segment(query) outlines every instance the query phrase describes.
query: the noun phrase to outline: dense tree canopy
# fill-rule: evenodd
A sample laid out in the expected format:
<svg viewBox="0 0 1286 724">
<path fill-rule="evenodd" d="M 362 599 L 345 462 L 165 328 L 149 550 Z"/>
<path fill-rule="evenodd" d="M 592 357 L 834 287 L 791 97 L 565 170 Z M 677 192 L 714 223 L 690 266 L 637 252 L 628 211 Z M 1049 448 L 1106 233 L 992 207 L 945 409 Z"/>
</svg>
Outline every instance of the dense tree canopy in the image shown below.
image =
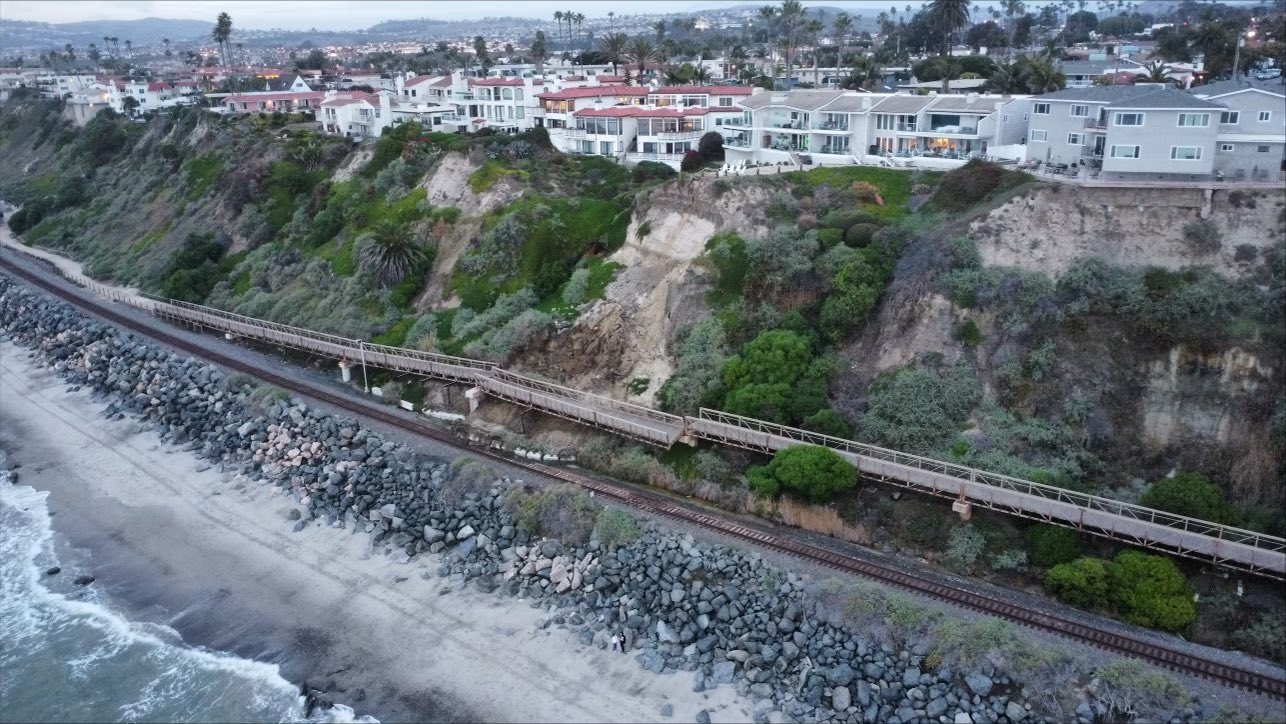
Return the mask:
<svg viewBox="0 0 1286 724">
<path fill-rule="evenodd" d="M 857 470 L 852 464 L 830 449 L 818 446 L 805 445 L 790 447 L 779 451 L 768 465 L 751 468 L 747 473 L 751 489 L 758 495 L 765 497 L 774 497 L 784 492 L 792 493 L 810 502 L 819 503 L 826 502 L 839 493 L 850 490 L 857 484 Z"/>
</svg>

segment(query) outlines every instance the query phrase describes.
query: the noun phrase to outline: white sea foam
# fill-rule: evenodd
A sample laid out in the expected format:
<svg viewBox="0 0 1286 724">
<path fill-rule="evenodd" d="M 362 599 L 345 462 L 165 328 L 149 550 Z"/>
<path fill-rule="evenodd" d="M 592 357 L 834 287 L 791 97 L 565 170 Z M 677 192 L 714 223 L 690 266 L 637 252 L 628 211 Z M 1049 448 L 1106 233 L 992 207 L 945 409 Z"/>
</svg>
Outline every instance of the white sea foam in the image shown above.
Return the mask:
<svg viewBox="0 0 1286 724">
<path fill-rule="evenodd" d="M 57 564 L 45 492 L 12 483 L 8 472 L 0 471 L 0 633 L 7 644 L 0 649 L 0 663 L 18 667 L 49 663 L 21 658 L 43 649 L 53 637 L 73 635 L 72 642 L 85 644 L 56 663 L 64 677 L 88 688 L 110 677 L 128 690 L 109 691 L 114 713 L 79 710 L 80 718 L 108 717 L 130 722 L 149 718 L 173 719 L 185 715 L 196 721 L 219 711 L 231 718 L 267 718 L 285 722 L 303 721 L 304 702 L 296 686 L 280 676 L 279 666 L 174 643 L 182 639 L 173 629 L 156 624 L 131 623 L 103 605 L 91 588 L 82 590 L 83 600 L 77 600 L 47 588 L 42 580 L 45 569 Z M 357 717 L 350 707 L 338 706 L 314 713 L 310 721 L 378 723 L 369 716 Z M 203 712 L 186 712 L 187 702 L 200 702 Z M 5 719 L 25 713 L 7 710 Z M 7 691 L 0 680 L 0 694 Z"/>
</svg>

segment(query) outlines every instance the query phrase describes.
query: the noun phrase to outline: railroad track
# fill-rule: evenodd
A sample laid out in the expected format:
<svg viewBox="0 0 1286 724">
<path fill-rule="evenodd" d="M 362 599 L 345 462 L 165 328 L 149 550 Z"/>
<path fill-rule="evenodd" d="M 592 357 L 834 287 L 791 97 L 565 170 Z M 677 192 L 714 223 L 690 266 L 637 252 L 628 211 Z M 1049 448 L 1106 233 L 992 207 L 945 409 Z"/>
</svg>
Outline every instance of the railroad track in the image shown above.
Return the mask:
<svg viewBox="0 0 1286 724">
<path fill-rule="evenodd" d="M 847 556 L 767 530 L 751 527 L 678 504 L 672 500 L 607 482 L 565 469 L 516 459 L 495 450 L 468 446 L 453 436 L 420 421 L 371 403 L 360 402 L 321 386 L 303 382 L 222 353 L 116 311 L 110 304 L 71 291 L 0 257 L 0 268 L 32 285 L 119 326 L 144 335 L 228 369 L 251 375 L 268 383 L 449 446 L 543 476 L 571 483 L 635 509 L 703 528 L 852 575 L 858 575 L 1023 625 L 1152 663 L 1180 673 L 1199 676 L 1232 687 L 1286 700 L 1286 680 L 1188 653 L 1137 637 L 1097 629 L 1079 622 L 1020 606 L 1014 603 L 922 575 Z"/>
</svg>

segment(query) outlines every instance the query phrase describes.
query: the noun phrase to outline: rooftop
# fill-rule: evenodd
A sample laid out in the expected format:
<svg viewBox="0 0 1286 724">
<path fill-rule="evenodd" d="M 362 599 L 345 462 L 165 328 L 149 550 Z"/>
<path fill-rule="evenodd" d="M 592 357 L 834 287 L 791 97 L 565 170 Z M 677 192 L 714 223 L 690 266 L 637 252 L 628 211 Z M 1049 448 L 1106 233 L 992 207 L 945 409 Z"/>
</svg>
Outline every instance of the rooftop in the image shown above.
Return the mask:
<svg viewBox="0 0 1286 724">
<path fill-rule="evenodd" d="M 564 100 L 610 96 L 617 96 L 642 97 L 648 94 L 650 90 L 645 87 L 618 85 L 601 85 L 570 88 L 545 93 L 537 94 L 537 98 L 552 100 Z"/>
<path fill-rule="evenodd" d="M 1105 104 L 1113 107 L 1132 108 L 1219 108 L 1219 105 L 1199 98 L 1187 92 L 1153 86 L 1119 85 L 1115 86 L 1095 86 L 1083 88 L 1072 88 L 1032 97 L 1039 101 L 1087 102 Z"/>
</svg>

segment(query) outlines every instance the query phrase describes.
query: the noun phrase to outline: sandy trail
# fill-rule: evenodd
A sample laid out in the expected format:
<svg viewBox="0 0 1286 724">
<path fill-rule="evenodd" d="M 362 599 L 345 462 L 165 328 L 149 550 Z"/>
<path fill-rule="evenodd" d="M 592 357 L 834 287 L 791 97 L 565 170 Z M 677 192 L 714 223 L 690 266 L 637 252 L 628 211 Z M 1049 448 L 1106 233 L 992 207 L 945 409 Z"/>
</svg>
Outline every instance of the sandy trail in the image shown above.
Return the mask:
<svg viewBox="0 0 1286 724">
<path fill-rule="evenodd" d="M 0 343 L 0 443 L 20 467 L 18 483 L 49 491 L 55 529 L 74 545 L 90 549 L 95 573 L 114 601 L 136 614 L 149 608 L 195 643 L 280 660 L 283 674 L 293 680 L 334 677 L 345 692 L 336 699 L 387 721 L 423 717 L 501 721 L 665 721 L 658 712 L 665 702 L 674 706 L 672 721 L 690 721 L 705 708 L 716 722 L 750 720 L 750 706 L 727 685 L 714 692 L 692 693 L 692 673 L 658 676 L 642 670 L 632 657 L 581 645 L 562 629 L 537 627 L 548 614 L 523 602 L 465 589 L 441 596 L 448 583 L 436 575 L 436 556 L 404 565 L 370 547 L 368 536 L 316 525 L 294 534 L 283 514 L 295 505 L 275 488 L 223 474 L 189 453 L 159 443 L 154 434 L 129 421 L 107 422 L 86 391 L 72 392 L 50 371 L 35 367 L 24 349 Z M 366 702 L 351 700 L 359 688 L 366 691 Z"/>
</svg>

